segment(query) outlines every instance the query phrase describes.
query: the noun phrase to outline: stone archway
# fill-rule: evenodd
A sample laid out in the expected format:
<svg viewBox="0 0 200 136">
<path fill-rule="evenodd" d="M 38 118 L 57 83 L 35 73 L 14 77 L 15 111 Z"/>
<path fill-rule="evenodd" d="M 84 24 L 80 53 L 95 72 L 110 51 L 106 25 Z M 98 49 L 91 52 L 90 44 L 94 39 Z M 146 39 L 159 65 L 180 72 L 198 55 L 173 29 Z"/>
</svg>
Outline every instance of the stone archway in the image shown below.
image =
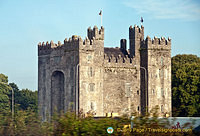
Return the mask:
<svg viewBox="0 0 200 136">
<path fill-rule="evenodd" d="M 51 114 L 52 116 L 55 112 L 57 113 L 64 112 L 64 95 L 65 97 L 64 92 L 64 76 L 63 72 L 59 71 L 54 71 L 51 77 Z"/>
</svg>

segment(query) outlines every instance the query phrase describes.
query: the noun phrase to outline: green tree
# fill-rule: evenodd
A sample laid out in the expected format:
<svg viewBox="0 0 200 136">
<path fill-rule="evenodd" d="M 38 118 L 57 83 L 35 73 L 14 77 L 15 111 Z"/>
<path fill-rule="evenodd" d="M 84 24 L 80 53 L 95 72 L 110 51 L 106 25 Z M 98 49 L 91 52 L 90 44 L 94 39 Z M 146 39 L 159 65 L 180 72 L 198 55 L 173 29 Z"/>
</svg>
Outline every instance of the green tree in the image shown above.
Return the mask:
<svg viewBox="0 0 200 136">
<path fill-rule="evenodd" d="M 19 90 L 15 92 L 15 103 L 18 104 L 19 104 L 19 109 L 24 110 L 26 110 L 30 108 L 31 109 L 36 112 L 38 108 L 37 107 L 37 91 L 34 92 L 28 89 L 24 89 L 20 90 L 19 92 Z"/>
<path fill-rule="evenodd" d="M 194 55 L 177 55 L 172 58 L 172 98 L 173 112 L 173 116 L 185 116 L 183 117 L 190 116 L 200 116 L 200 58 Z"/>
<path fill-rule="evenodd" d="M 15 104 L 15 109 L 18 110 L 24 110 L 31 109 L 35 111 L 37 111 L 37 91 L 34 92 L 28 89 L 25 89 L 19 90 L 18 86 L 14 83 L 9 83 L 9 84 L 12 88 L 14 92 Z M 11 95 L 10 98 L 11 100 Z"/>
<path fill-rule="evenodd" d="M 11 91 L 10 91 L 11 89 L 8 84 L 8 77 L 3 74 L 0 74 L 0 113 L 8 113 L 6 112 L 10 111 L 11 106 L 10 105 L 9 95 Z"/>
</svg>

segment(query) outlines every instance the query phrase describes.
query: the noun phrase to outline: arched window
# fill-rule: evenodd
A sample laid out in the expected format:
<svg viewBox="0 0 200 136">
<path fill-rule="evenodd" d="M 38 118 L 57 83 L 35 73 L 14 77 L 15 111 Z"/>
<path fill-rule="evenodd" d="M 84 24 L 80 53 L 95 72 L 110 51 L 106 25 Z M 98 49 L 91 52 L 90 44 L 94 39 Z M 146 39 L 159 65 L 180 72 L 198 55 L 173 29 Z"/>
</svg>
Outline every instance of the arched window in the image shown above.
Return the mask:
<svg viewBox="0 0 200 136">
<path fill-rule="evenodd" d="M 52 116 L 55 112 L 60 113 L 62 111 L 64 111 L 64 82 L 65 84 L 64 79 L 65 81 L 63 72 L 59 71 L 55 71 L 55 73 L 54 71 L 51 77 L 51 103 L 50 102 L 51 106 L 51 114 Z"/>
<path fill-rule="evenodd" d="M 94 83 L 90 83 L 89 85 L 91 93 L 92 92 L 95 90 L 95 84 Z"/>
</svg>

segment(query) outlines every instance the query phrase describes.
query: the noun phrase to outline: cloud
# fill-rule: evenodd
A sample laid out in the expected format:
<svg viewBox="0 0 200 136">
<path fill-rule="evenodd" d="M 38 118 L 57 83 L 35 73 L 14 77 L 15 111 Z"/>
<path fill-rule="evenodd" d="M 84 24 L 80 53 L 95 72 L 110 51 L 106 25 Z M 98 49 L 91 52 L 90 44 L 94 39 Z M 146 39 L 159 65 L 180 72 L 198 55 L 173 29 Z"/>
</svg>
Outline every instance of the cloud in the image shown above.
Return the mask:
<svg viewBox="0 0 200 136">
<path fill-rule="evenodd" d="M 167 1 L 159 0 L 126 0 L 124 3 L 125 6 L 132 8 L 139 14 L 146 14 L 152 16 L 153 18 L 160 19 L 180 19 L 192 21 L 196 20 L 200 20 L 200 4 L 195 2 L 191 0 L 165 0 Z"/>
</svg>

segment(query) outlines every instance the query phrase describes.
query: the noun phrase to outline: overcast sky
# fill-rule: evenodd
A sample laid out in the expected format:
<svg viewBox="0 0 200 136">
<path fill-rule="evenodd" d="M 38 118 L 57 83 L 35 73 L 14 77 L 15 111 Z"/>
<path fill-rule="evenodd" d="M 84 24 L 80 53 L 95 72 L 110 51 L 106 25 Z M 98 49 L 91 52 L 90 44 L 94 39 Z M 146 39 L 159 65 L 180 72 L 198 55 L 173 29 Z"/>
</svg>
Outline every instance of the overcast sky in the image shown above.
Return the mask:
<svg viewBox="0 0 200 136">
<path fill-rule="evenodd" d="M 152 38 L 155 36 L 159 37 L 163 36 L 167 38 L 170 37 L 172 40 L 172 56 L 179 54 L 194 54 L 200 57 L 200 2 L 197 0 L 169 0 L 165 1 L 161 0 L 86 0 L 0 0 L 0 19 L 1 17 L 0 26 L 0 73 L 3 73 L 9 77 L 9 82 L 14 82 L 18 85 L 20 89 L 24 88 L 28 88 L 33 90 L 37 90 L 37 43 L 44 41 L 49 41 L 53 40 L 55 42 L 61 41 L 63 43 L 64 39 L 72 36 L 73 35 L 79 35 L 84 39 L 86 35 L 87 27 L 96 25 L 100 28 L 100 17 L 98 14 L 101 9 L 103 10 L 103 25 L 105 28 L 105 46 L 110 47 L 119 47 L 119 43 L 120 39 L 125 38 L 128 40 L 128 32 L 129 26 L 135 24 L 140 25 L 140 21 L 141 15 L 144 19 L 145 38 L 148 34 Z"/>
</svg>

